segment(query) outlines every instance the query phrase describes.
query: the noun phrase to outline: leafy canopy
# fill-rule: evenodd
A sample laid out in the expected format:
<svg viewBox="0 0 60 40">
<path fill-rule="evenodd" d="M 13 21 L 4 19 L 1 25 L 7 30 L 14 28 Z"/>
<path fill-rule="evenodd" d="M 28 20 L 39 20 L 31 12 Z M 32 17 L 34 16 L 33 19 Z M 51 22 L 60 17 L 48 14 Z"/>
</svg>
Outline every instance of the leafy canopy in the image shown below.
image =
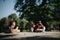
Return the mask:
<svg viewBox="0 0 60 40">
<path fill-rule="evenodd" d="M 56 20 L 60 19 L 60 13 L 59 9 L 60 5 L 59 7 L 60 3 L 60 1 L 58 0 L 17 0 L 17 1 L 14 8 L 15 8 L 15 11 L 16 9 L 18 13 L 19 11 L 21 16 L 19 17 L 22 18 L 23 20 L 23 18 L 29 21 L 35 21 L 33 22 L 41 20 L 44 21 L 49 21 Z M 22 13 L 22 14 L 21 15 L 21 13 Z"/>
</svg>

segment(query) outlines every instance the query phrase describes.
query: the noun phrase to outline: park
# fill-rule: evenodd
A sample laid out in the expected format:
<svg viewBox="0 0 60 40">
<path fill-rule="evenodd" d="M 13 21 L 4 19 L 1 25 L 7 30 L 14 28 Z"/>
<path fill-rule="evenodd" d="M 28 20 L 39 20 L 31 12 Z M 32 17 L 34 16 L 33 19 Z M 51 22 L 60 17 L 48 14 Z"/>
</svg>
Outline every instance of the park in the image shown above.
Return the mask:
<svg viewBox="0 0 60 40">
<path fill-rule="evenodd" d="M 0 7 L 1 5 L 0 10 L 0 40 L 60 40 L 60 5 L 59 7 L 60 3 L 60 0 L 12 0 L 14 1 L 10 0 L 6 1 L 8 0 L 1 0 L 0 3 Z"/>
</svg>

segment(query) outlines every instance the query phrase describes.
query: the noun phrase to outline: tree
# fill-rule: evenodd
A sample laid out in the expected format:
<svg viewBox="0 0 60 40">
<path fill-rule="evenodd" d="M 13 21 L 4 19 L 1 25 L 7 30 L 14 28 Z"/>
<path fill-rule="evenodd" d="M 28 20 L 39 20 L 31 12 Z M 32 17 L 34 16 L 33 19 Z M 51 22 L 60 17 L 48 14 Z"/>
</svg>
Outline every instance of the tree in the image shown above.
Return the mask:
<svg viewBox="0 0 60 40">
<path fill-rule="evenodd" d="M 13 19 L 16 20 L 17 19 L 17 15 L 14 13 L 10 14 L 8 17 L 9 19 Z"/>
<path fill-rule="evenodd" d="M 18 26 L 20 26 L 21 19 L 19 19 L 15 13 L 13 13 L 8 16 L 9 21 L 13 20 L 16 21 Z"/>
<path fill-rule="evenodd" d="M 51 13 L 49 13 L 50 8 L 49 7 L 47 7 L 49 5 L 46 3 L 47 0 L 43 0 L 42 4 L 38 6 L 37 6 L 36 2 L 37 0 L 29 0 L 27 1 L 27 0 L 25 0 L 25 4 L 23 3 L 24 0 L 21 1 L 21 0 L 20 1 L 18 0 L 17 3 L 16 3 L 15 8 L 18 12 L 22 12 L 22 14 L 20 18 L 24 18 L 27 19 L 28 21 L 34 21 L 35 22 L 35 21 L 39 21 L 39 20 L 46 20 L 47 21 L 47 20 L 50 20 L 52 18 L 52 16 L 50 16 Z M 38 1 L 39 1 L 39 0 Z M 19 5 L 20 5 L 20 6 Z M 22 6 L 23 5 L 23 6 Z M 47 19 L 48 18 L 48 19 Z"/>
<path fill-rule="evenodd" d="M 8 19 L 5 17 L 1 19 L 0 22 L 0 32 L 8 32 Z"/>
<path fill-rule="evenodd" d="M 2 18 L 0 21 L 0 32 L 10 32 L 8 31 L 9 29 L 9 25 L 10 21 L 14 20 L 14 22 L 15 20 L 19 28 L 20 26 L 21 19 L 17 18 L 17 16 L 14 12 L 13 14 L 11 14 L 7 17 Z"/>
<path fill-rule="evenodd" d="M 32 21 L 36 23 L 36 21 L 38 21 L 41 20 L 43 22 L 43 24 L 45 24 L 45 26 L 47 26 L 47 22 L 51 21 L 51 22 L 55 20 L 55 21 L 58 20 L 60 18 L 60 11 L 59 11 L 59 8 L 60 6 L 59 6 L 60 4 L 59 3 L 60 3 L 60 1 L 59 0 L 38 0 L 38 2 L 36 2 L 37 0 L 17 0 L 16 4 L 15 4 L 15 10 L 17 10 L 17 12 L 20 12 L 20 14 L 21 15 L 20 18 L 24 19 L 23 18 L 29 21 Z M 40 2 L 41 4 L 39 4 L 38 2 Z M 21 13 L 23 13 L 21 14 Z M 55 14 L 57 14 L 55 15 Z M 38 3 L 38 4 L 37 3 Z M 39 5 L 38 4 L 39 4 Z"/>
<path fill-rule="evenodd" d="M 14 13 L 10 14 L 8 17 L 9 21 L 13 20 L 17 22 L 18 25 L 20 19 L 18 19 L 16 14 Z"/>
</svg>

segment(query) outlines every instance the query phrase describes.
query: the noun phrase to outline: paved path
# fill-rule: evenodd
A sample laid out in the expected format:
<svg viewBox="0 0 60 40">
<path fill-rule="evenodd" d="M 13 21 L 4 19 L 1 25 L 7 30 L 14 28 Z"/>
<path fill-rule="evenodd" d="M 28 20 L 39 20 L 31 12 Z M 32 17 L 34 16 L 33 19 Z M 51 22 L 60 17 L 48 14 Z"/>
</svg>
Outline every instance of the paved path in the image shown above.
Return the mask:
<svg viewBox="0 0 60 40">
<path fill-rule="evenodd" d="M 1 39 L 6 39 L 10 40 L 8 39 L 14 40 L 12 39 L 21 40 L 28 40 L 29 39 L 30 40 L 35 39 L 35 40 L 43 38 L 44 39 L 52 39 L 56 40 L 54 39 L 60 40 L 60 32 L 37 32 L 39 33 L 35 32 L 21 32 L 19 33 L 13 33 L 15 34 L 11 33 L 0 33 L 0 39 L 3 40 Z"/>
</svg>

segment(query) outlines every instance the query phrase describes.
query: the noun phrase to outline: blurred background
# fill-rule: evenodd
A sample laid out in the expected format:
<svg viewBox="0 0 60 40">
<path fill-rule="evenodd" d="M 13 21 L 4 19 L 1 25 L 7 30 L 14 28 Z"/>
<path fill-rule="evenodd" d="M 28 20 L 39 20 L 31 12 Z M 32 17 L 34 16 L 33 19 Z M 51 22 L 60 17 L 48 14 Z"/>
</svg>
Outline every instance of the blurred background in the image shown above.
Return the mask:
<svg viewBox="0 0 60 40">
<path fill-rule="evenodd" d="M 16 21 L 18 26 L 22 33 L 23 32 L 30 32 L 30 30 L 32 23 L 36 24 L 37 22 L 37 21 L 41 20 L 43 24 L 46 28 L 46 31 L 48 31 L 56 30 L 60 31 L 60 0 L 0 0 L 0 32 L 4 32 L 7 31 L 6 27 L 8 27 L 9 23 L 9 21 L 13 19 L 14 20 Z"/>
</svg>

